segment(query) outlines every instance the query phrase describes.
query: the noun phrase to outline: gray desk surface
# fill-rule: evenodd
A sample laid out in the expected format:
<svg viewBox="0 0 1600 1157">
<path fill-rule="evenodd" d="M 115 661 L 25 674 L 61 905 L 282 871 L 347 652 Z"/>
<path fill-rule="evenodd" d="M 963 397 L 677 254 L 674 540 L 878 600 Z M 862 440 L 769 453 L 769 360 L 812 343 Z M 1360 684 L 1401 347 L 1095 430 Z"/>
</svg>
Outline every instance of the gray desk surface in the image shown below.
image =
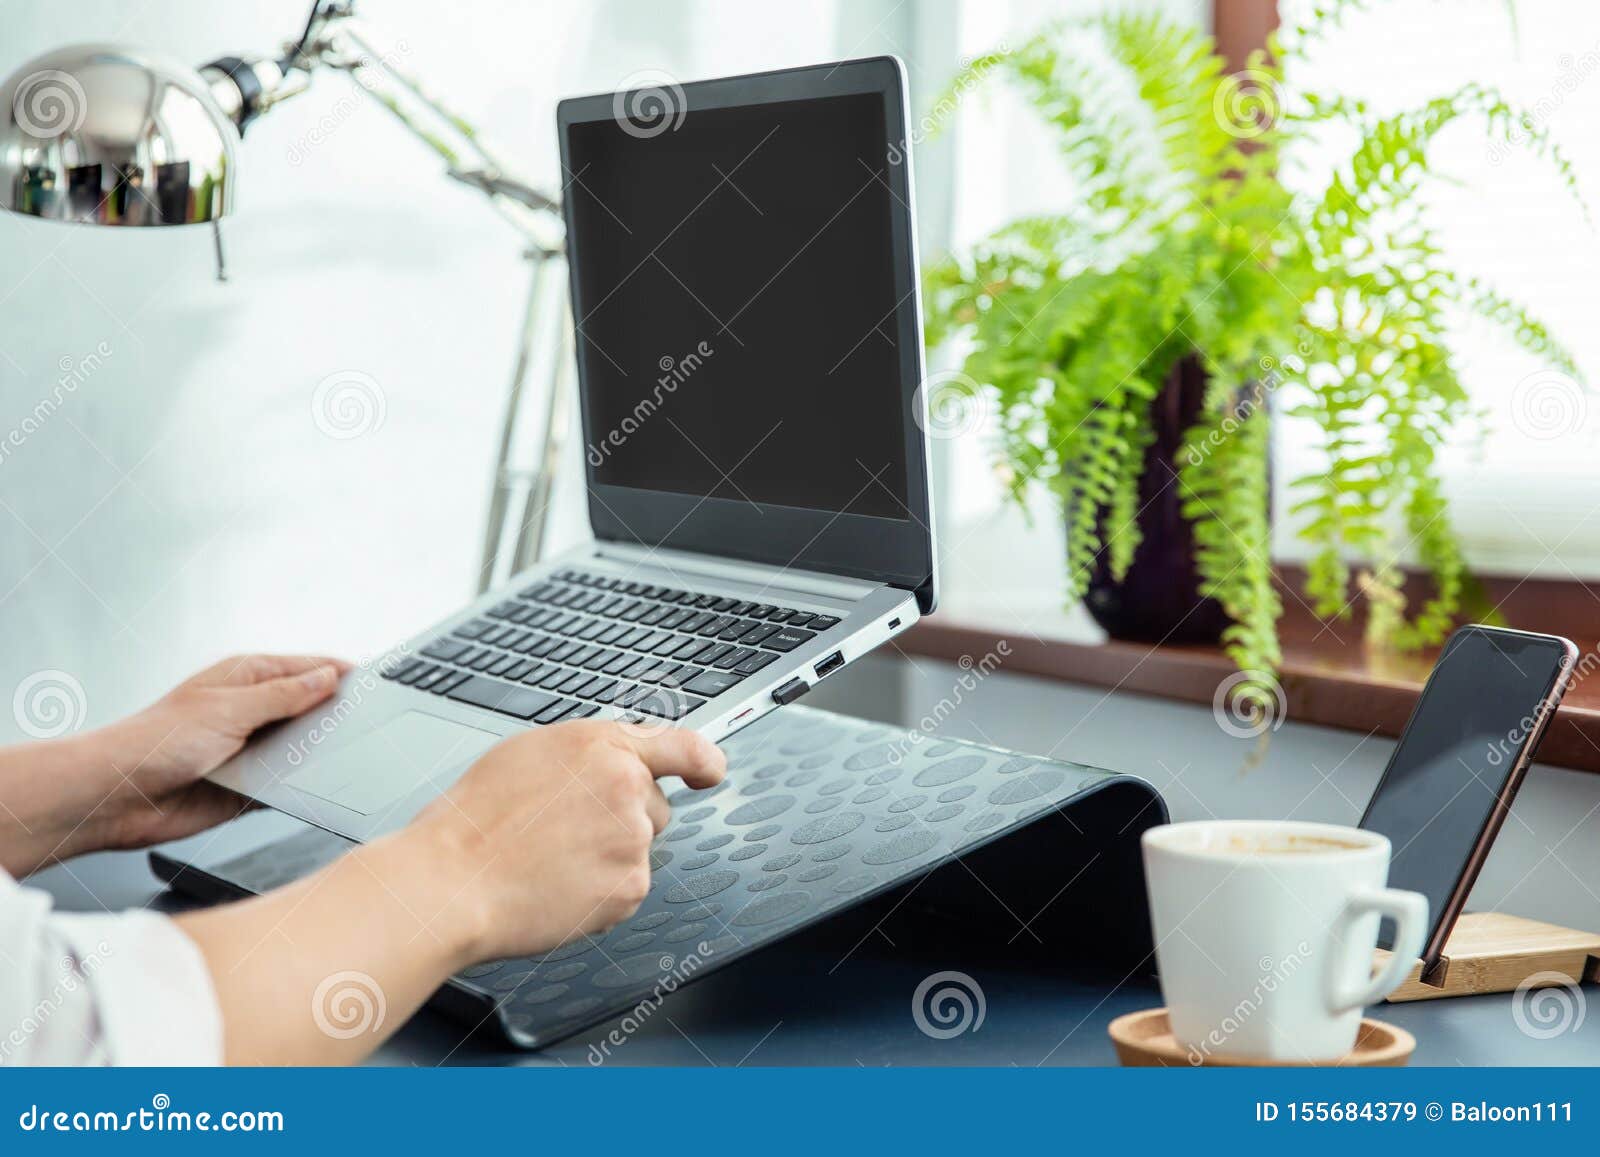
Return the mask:
<svg viewBox="0 0 1600 1157">
<path fill-rule="evenodd" d="M 931 951 L 890 944 L 877 934 L 860 941 L 861 929 L 824 926 L 691 984 L 667 999 L 621 1046 L 613 1046 L 605 1063 L 633 1065 L 1106 1065 L 1116 1063 L 1105 1029 L 1113 1017 L 1160 1003 L 1155 985 L 1146 979 L 1077 975 L 966 945 Z M 1541 1040 L 1519 1028 L 1511 996 L 1487 996 L 1381 1007 L 1376 1015 L 1411 1031 L 1419 1041 L 1414 1065 L 1590 1065 L 1600 1062 L 1600 1016 L 1589 1016 L 1575 1029 Z M 592 1064 L 596 1046 L 619 1024 L 613 1022 L 540 1053 L 522 1053 L 472 1035 L 454 1019 L 425 1009 L 377 1055 L 378 1064 Z M 30 883 L 48 889 L 65 909 L 93 910 L 143 905 L 168 908 L 177 904 L 148 869 L 143 854 L 110 852 L 38 874 Z M 946 970 L 966 971 L 982 988 L 986 1006 L 982 1027 L 949 1039 L 931 1039 L 912 1020 L 912 993 L 929 974 Z M 246 850 L 287 830 L 285 817 L 257 814 L 209 837 Z M 818 981 L 832 972 L 823 1000 Z"/>
</svg>

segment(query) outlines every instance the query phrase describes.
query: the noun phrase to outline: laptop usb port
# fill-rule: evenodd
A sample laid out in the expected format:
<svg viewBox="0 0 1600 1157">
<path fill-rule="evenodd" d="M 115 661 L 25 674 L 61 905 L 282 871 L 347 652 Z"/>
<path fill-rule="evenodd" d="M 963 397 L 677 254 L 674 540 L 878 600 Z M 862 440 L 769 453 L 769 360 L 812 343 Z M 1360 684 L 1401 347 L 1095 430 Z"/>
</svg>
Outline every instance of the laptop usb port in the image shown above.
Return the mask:
<svg viewBox="0 0 1600 1157">
<path fill-rule="evenodd" d="M 820 680 L 840 667 L 844 665 L 844 660 L 841 652 L 836 650 L 814 666 L 815 677 Z"/>
</svg>

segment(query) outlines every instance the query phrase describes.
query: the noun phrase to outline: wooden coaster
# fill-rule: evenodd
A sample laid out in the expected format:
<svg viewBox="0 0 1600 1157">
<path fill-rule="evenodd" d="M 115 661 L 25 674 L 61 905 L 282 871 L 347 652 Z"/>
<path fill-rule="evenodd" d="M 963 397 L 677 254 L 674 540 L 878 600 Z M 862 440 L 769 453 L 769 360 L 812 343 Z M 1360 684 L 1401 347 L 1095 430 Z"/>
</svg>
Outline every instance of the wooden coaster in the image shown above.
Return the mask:
<svg viewBox="0 0 1600 1157">
<path fill-rule="evenodd" d="M 1407 1031 L 1374 1019 L 1362 1019 L 1354 1051 L 1341 1058 L 1318 1062 L 1210 1055 L 1203 1060 L 1202 1067 L 1396 1067 L 1405 1065 L 1416 1047 L 1415 1038 Z M 1190 1060 L 1191 1051 L 1173 1036 L 1165 1006 L 1124 1015 L 1111 1022 L 1109 1030 L 1121 1064 L 1128 1067 L 1195 1067 Z"/>
</svg>

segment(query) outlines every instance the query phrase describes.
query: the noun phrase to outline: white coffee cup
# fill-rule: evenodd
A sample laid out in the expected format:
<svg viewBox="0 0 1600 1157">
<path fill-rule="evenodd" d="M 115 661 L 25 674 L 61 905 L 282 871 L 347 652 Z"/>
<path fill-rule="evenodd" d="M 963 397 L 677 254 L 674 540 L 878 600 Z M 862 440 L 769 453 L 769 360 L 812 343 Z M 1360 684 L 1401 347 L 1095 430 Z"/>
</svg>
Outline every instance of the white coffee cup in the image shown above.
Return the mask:
<svg viewBox="0 0 1600 1157">
<path fill-rule="evenodd" d="M 1387 837 L 1352 827 L 1288 821 L 1202 821 L 1159 826 L 1144 832 L 1142 843 L 1160 979 L 1173 1033 L 1196 1065 L 1215 1055 L 1293 1062 L 1333 1060 L 1352 1051 L 1364 1007 L 1396 989 L 1419 954 L 1427 928 L 1427 899 L 1420 894 L 1386 887 L 1391 848 Z M 1374 950 L 1383 914 L 1396 921 L 1395 950 L 1383 970 L 1373 976 Z"/>
</svg>

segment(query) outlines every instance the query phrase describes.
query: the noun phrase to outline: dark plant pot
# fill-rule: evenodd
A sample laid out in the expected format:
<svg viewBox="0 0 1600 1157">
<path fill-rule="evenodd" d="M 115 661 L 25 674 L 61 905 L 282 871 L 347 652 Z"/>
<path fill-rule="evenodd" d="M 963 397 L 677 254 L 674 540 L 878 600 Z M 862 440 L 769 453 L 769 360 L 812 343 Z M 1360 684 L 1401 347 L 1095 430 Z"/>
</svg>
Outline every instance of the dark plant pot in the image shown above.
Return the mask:
<svg viewBox="0 0 1600 1157">
<path fill-rule="evenodd" d="M 1113 639 L 1210 644 L 1218 641 L 1229 620 L 1217 600 L 1199 596 L 1192 529 L 1181 513 L 1180 487 L 1175 482 L 1184 435 L 1201 414 L 1208 377 L 1198 359 L 1187 357 L 1175 364 L 1153 405 L 1155 438 L 1147 450 L 1140 480 L 1138 525 L 1143 537 L 1128 572 L 1120 583 L 1111 577 L 1108 552 L 1102 551 L 1090 576 L 1083 602 L 1092 617 Z"/>
</svg>

